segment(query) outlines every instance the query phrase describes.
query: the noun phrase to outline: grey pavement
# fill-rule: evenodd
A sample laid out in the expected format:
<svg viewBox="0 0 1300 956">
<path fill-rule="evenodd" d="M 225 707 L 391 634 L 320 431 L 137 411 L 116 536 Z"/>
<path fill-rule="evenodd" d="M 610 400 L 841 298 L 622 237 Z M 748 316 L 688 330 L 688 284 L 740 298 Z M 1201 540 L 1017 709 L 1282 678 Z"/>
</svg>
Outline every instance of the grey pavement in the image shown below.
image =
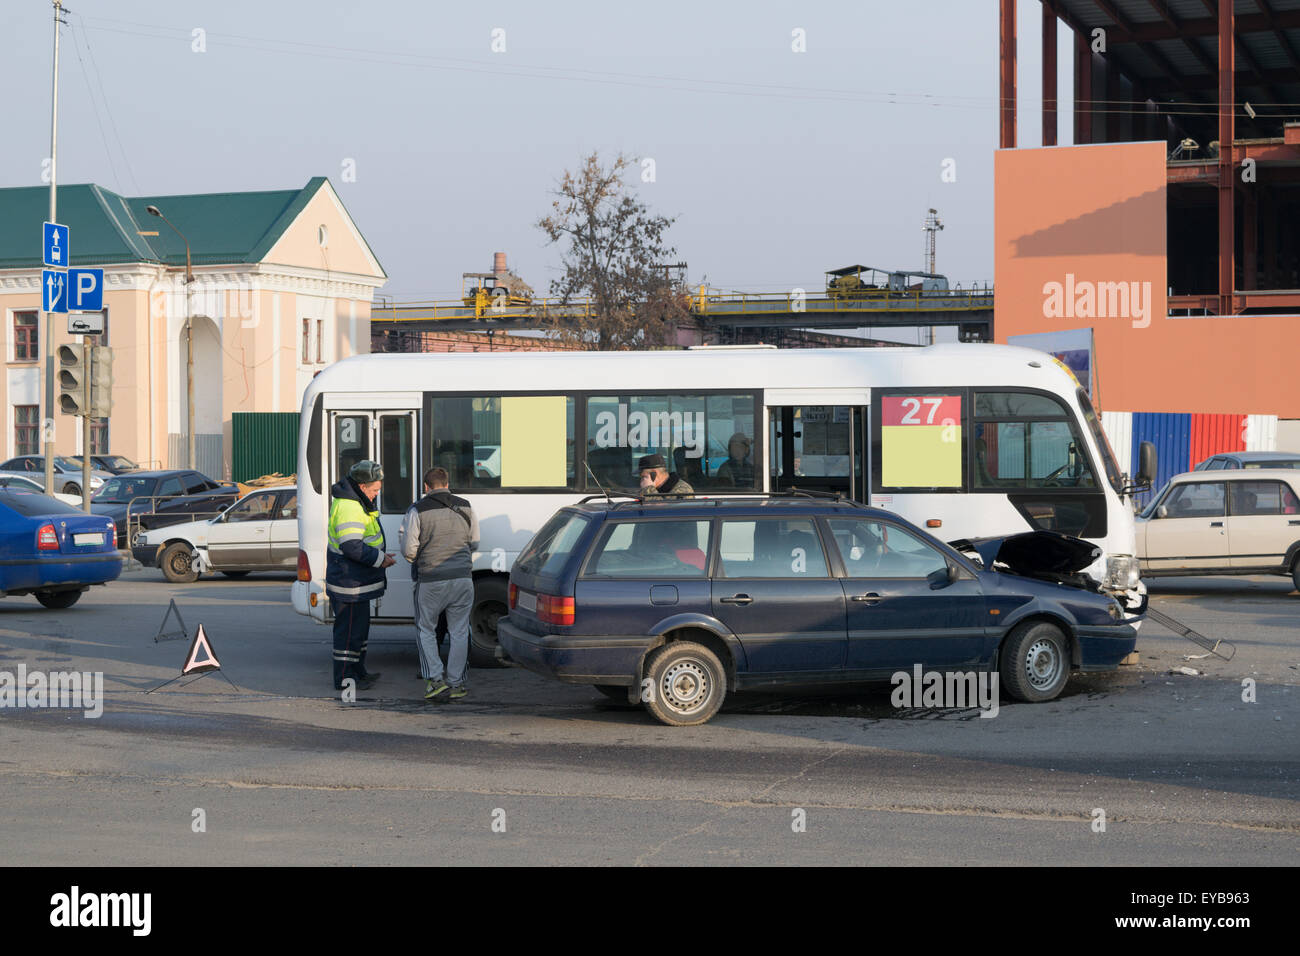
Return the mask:
<svg viewBox="0 0 1300 956">
<path fill-rule="evenodd" d="M 1061 699 L 1036 706 L 1005 701 L 993 720 L 971 711 L 894 710 L 886 686 L 833 697 L 760 696 L 736 699 L 702 728 L 669 728 L 586 687 L 559 684 L 517 669 L 471 670 L 469 699 L 437 706 L 423 702 L 411 627 L 373 628 L 370 661 L 385 677 L 349 705 L 329 688 L 330 631 L 292 613 L 285 574 L 169 586 L 157 571 L 136 571 L 65 611 L 46 611 L 29 598 L 0 601 L 0 669 L 103 670 L 106 704 L 99 720 L 66 710 L 0 710 L 0 858 L 47 864 L 421 863 L 850 864 L 1295 864 L 1300 846 L 1300 750 L 1294 742 L 1300 699 L 1300 597 L 1283 578 L 1187 579 L 1154 583 L 1155 606 L 1208 635 L 1236 642 L 1234 660 L 1193 659 L 1205 651 L 1147 621 L 1139 638 L 1140 664 L 1115 673 L 1076 676 Z M 145 693 L 178 673 L 187 644 L 152 640 L 170 597 L 175 597 L 190 629 L 203 622 L 235 690 L 219 674 Z M 1255 680 L 1256 703 L 1242 701 L 1244 678 Z M 1195 667 L 1198 677 L 1169 674 L 1177 666 Z M 207 831 L 191 829 L 200 808 Z"/>
</svg>

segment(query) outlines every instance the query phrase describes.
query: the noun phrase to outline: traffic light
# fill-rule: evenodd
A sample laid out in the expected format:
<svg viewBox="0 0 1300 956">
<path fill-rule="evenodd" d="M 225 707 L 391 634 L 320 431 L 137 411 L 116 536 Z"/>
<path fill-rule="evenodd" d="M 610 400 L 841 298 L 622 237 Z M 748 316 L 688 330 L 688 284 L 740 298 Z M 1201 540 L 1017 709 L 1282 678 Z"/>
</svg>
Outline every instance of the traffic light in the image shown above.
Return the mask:
<svg viewBox="0 0 1300 956">
<path fill-rule="evenodd" d="M 69 415 L 82 416 L 87 415 L 85 388 L 88 371 L 83 360 L 83 352 L 81 346 L 61 345 L 57 351 L 57 373 L 59 389 L 59 405 L 62 412 Z"/>
<path fill-rule="evenodd" d="M 112 368 L 113 358 L 111 348 L 107 346 L 94 346 L 91 351 L 91 392 L 89 414 L 91 418 L 108 418 L 112 409 L 112 397 L 113 377 Z"/>
</svg>

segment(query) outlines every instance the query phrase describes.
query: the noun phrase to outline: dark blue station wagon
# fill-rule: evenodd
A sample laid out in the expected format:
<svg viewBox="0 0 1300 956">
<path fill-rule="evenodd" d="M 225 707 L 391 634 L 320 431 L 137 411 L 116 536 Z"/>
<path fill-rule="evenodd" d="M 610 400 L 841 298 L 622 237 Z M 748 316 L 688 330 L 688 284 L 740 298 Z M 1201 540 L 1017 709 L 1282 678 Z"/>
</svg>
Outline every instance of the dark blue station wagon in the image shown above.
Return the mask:
<svg viewBox="0 0 1300 956">
<path fill-rule="evenodd" d="M 612 698 L 643 703 L 663 723 L 688 726 L 709 720 L 732 690 L 814 688 L 886 681 L 900 669 L 999 671 L 1002 685 L 1017 699 L 1045 702 L 1060 694 L 1072 670 L 1112 670 L 1135 646 L 1136 628 L 1120 606 L 1077 573 L 1096 554 L 1088 543 L 1043 531 L 951 547 L 891 513 L 842 500 L 775 496 L 607 501 L 604 497 L 561 509 L 534 537 L 511 569 L 509 614 L 497 626 L 504 654 L 528 669 L 566 682 L 592 684 Z"/>
</svg>

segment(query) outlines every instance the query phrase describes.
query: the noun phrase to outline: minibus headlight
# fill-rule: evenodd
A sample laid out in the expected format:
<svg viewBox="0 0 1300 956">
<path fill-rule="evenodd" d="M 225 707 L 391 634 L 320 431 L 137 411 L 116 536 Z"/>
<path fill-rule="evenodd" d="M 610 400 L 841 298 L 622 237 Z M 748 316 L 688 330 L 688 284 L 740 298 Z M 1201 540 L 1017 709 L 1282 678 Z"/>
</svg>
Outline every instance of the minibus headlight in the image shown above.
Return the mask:
<svg viewBox="0 0 1300 956">
<path fill-rule="evenodd" d="M 1140 578 L 1139 562 L 1134 556 L 1126 555 L 1109 555 L 1107 559 L 1105 576 L 1103 580 L 1103 587 L 1119 590 L 1130 590 L 1138 586 Z"/>
</svg>

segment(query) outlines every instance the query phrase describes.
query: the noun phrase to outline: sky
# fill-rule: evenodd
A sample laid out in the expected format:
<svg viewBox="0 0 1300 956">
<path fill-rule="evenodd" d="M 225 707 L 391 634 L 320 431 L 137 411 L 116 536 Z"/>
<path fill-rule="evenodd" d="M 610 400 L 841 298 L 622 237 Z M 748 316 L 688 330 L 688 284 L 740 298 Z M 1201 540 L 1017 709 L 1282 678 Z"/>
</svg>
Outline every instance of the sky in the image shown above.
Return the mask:
<svg viewBox="0 0 1300 956">
<path fill-rule="evenodd" d="M 998 11 L 996 0 L 912 0 L 908 2 L 529 2 L 397 4 L 247 0 L 71 0 L 61 41 L 58 180 L 64 184 L 94 182 L 129 196 L 297 188 L 318 174 L 329 178 L 390 278 L 380 294 L 404 303 L 459 296 L 462 271 L 490 271 L 494 251 L 507 252 L 511 268 L 543 295 L 560 271 L 560 252 L 537 227 L 559 178 L 593 150 L 607 160 L 621 152 L 638 161 L 629 186 L 654 212 L 676 218 L 667 236 L 692 283 L 748 292 L 822 289 L 826 270 L 856 262 L 889 269 L 922 269 L 925 211 L 936 207 L 946 228 L 938 236 L 937 270 L 964 287 L 993 280 L 993 158 L 997 143 Z M 0 83 L 9 94 L 0 186 L 39 185 L 50 146 L 51 0 L 0 0 Z M 1019 0 L 1020 145 L 1039 143 L 1039 2 Z M 1067 30 L 1060 27 L 1060 142 L 1070 143 L 1070 60 Z"/>
</svg>

